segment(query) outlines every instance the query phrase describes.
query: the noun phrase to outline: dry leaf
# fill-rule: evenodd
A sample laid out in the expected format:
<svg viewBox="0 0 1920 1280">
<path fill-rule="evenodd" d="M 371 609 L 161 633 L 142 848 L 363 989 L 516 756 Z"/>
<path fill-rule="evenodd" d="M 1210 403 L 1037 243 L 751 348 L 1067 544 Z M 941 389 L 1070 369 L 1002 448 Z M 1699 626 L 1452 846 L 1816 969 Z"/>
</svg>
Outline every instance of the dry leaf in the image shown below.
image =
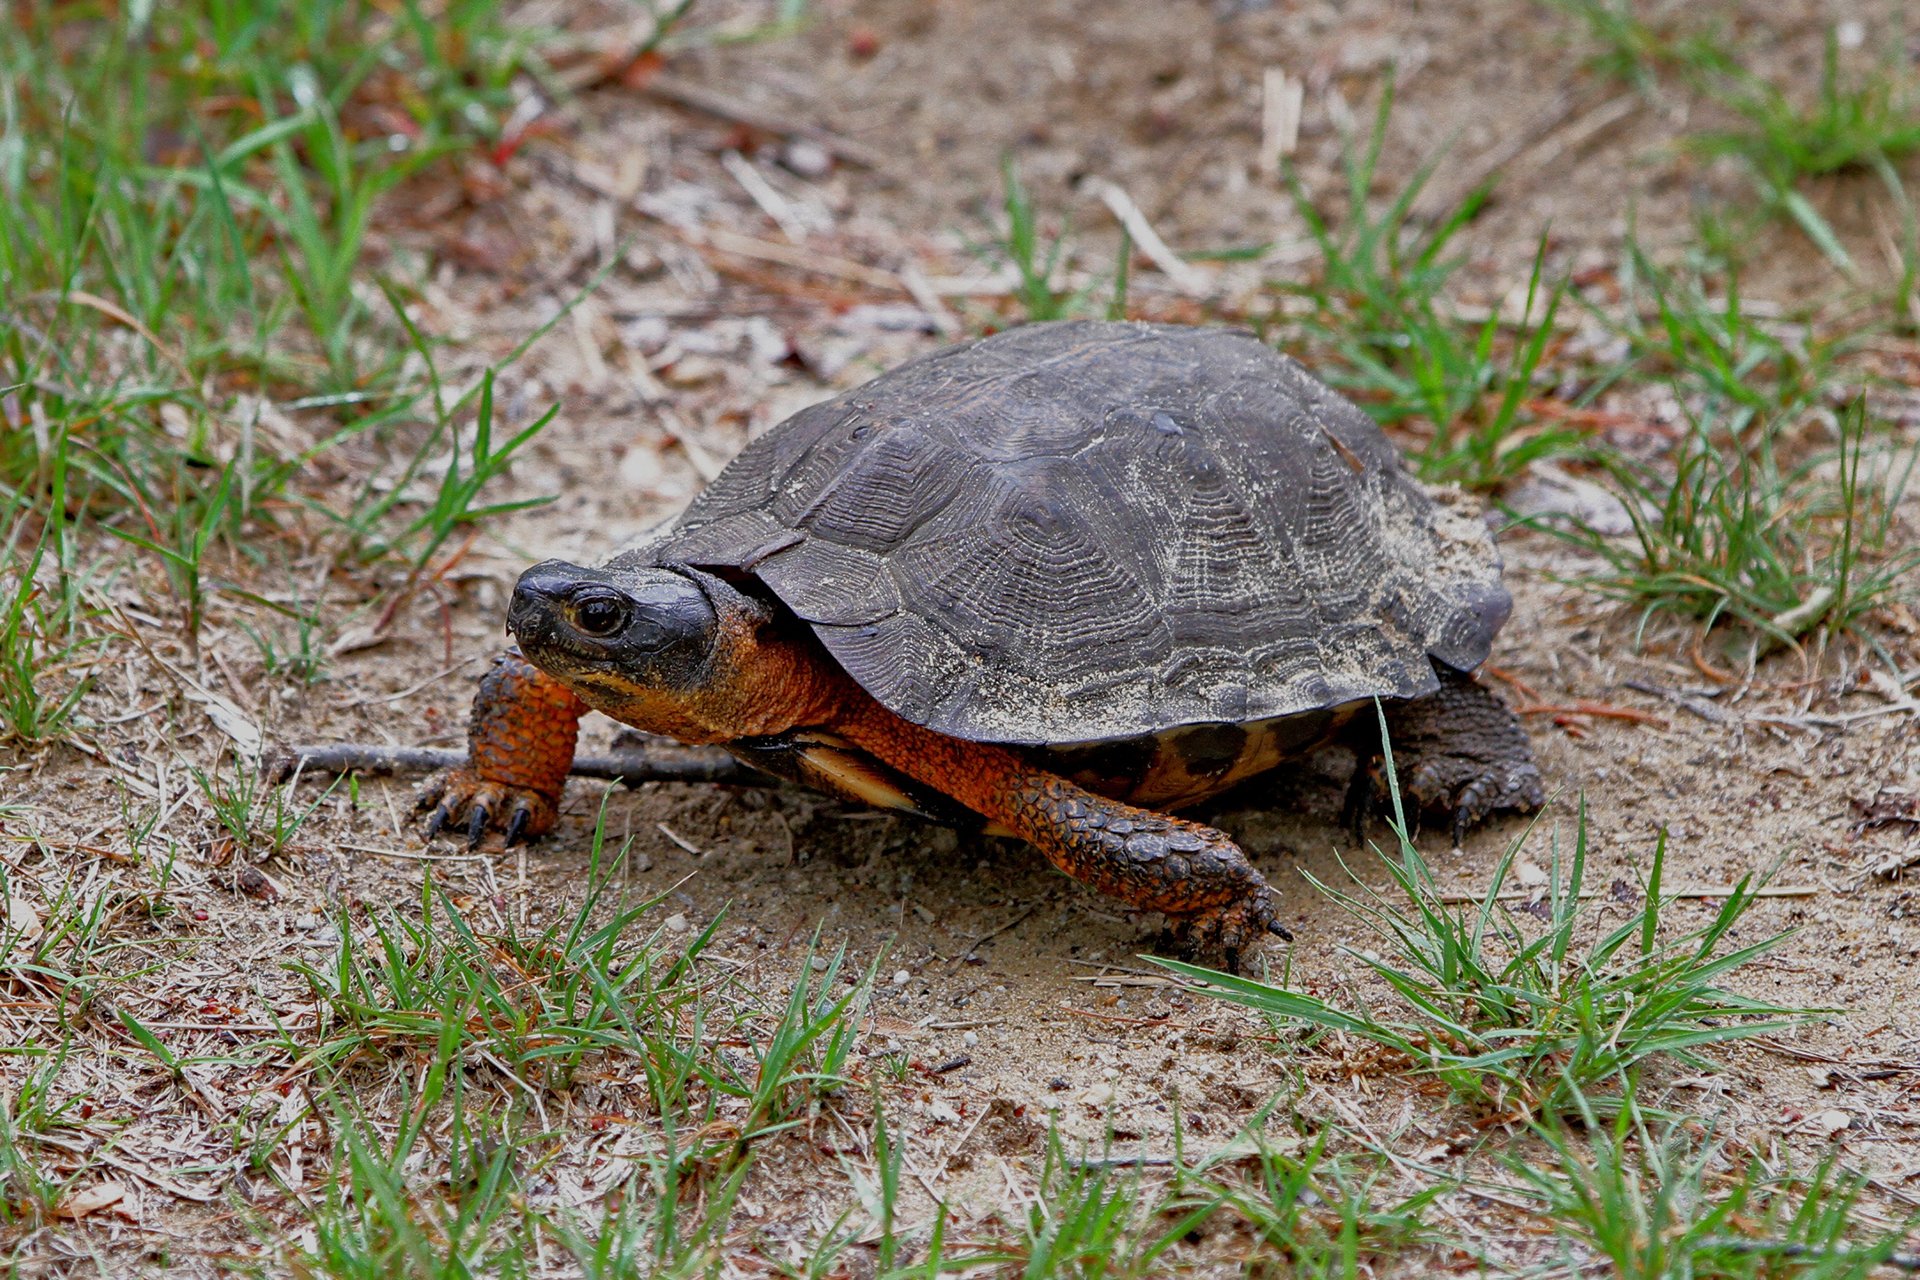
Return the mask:
<svg viewBox="0 0 1920 1280">
<path fill-rule="evenodd" d="M 337 657 L 382 645 L 390 638 L 389 634 L 371 625 L 363 625 L 345 629 L 328 647 L 328 656 Z"/>
<path fill-rule="evenodd" d="M 20 889 L 16 886 L 9 886 L 9 893 L 5 904 L 6 930 L 10 944 L 29 948 L 43 933 L 43 925 L 40 912 L 22 896 Z"/>
<path fill-rule="evenodd" d="M 119 1203 L 126 1196 L 126 1188 L 118 1182 L 104 1182 L 72 1194 L 55 1209 L 55 1216 L 77 1220 Z"/>
</svg>

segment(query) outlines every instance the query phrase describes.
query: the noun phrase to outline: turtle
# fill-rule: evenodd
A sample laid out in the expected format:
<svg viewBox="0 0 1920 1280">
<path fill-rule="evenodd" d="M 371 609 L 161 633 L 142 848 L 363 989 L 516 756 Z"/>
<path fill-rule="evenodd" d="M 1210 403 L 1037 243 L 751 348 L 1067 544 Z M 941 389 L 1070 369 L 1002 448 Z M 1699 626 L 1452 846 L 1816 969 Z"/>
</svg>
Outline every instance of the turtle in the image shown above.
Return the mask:
<svg viewBox="0 0 1920 1280">
<path fill-rule="evenodd" d="M 749 443 L 676 518 L 598 568 L 549 559 L 519 576 L 506 621 L 515 643 L 479 682 L 466 763 L 422 789 L 431 834 L 464 821 L 472 841 L 499 827 L 511 843 L 551 828 L 582 715 L 591 707 L 645 732 L 721 747 L 757 769 L 846 798 L 1027 839 L 1066 874 L 1136 908 L 1161 911 L 1181 948 L 1225 950 L 1230 963 L 1263 934 L 1286 935 L 1279 895 L 1225 832 L 1174 814 L 1327 744 L 1344 741 L 1358 758 L 1346 811 L 1365 810 L 1384 719 L 1404 787 L 1425 808 L 1451 814 L 1455 836 L 1495 812 L 1541 805 L 1542 781 L 1517 716 L 1475 677 L 1512 606 L 1489 530 L 1464 494 L 1422 487 L 1372 418 L 1253 333 L 1221 327 L 1060 320 L 1028 324 L 932 352 L 794 415 Z"/>
</svg>

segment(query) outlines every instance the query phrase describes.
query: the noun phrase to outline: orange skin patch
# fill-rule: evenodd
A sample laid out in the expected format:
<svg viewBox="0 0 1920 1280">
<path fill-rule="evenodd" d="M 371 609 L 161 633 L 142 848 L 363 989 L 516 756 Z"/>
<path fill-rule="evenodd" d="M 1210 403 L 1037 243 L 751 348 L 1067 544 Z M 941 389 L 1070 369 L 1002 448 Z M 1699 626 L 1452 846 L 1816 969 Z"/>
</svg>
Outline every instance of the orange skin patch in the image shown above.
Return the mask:
<svg viewBox="0 0 1920 1280">
<path fill-rule="evenodd" d="M 646 687 L 604 668 L 576 672 L 569 686 L 509 653 L 482 682 L 473 719 L 470 762 L 430 794 L 454 816 L 482 804 L 490 816 L 473 820 L 476 831 L 516 805 L 532 810 L 521 830 L 536 835 L 551 827 L 576 738 L 578 718 L 589 705 L 637 728 L 695 744 L 728 742 L 805 728 L 823 729 L 1031 842 L 1065 873 L 1136 908 L 1165 912 L 1191 945 L 1224 948 L 1230 957 L 1273 925 L 1276 894 L 1233 841 L 1219 830 L 1106 798 L 1037 766 L 1015 749 L 949 738 L 908 722 L 875 701 L 822 652 L 810 634 L 739 616 L 724 618 L 709 679 L 687 693 Z"/>
</svg>

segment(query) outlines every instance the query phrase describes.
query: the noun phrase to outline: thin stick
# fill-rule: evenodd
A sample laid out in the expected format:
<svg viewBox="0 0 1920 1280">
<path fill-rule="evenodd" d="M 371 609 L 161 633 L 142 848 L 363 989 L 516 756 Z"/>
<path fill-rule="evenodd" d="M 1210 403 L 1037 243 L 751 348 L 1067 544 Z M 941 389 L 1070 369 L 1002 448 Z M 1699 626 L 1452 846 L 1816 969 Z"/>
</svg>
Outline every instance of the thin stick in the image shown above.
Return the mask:
<svg viewBox="0 0 1920 1280">
<path fill-rule="evenodd" d="M 784 245 L 716 227 L 705 227 L 696 232 L 688 231 L 681 237 L 692 243 L 701 244 L 716 251 L 773 263 L 813 274 L 836 278 L 878 290 L 897 292 L 910 292 L 897 274 L 847 259 L 792 245 Z"/>
<path fill-rule="evenodd" d="M 1204 296 L 1211 288 L 1211 278 L 1206 272 L 1187 263 L 1171 250 L 1126 191 L 1114 183 L 1102 180 L 1095 185 L 1095 190 L 1141 251 L 1181 292 L 1194 296 Z"/>
<path fill-rule="evenodd" d="M 809 140 L 845 162 L 876 170 L 887 167 L 887 157 L 884 152 L 819 127 L 800 122 L 790 116 L 757 108 L 735 98 L 693 82 L 662 73 L 655 73 L 639 89 L 644 94 L 778 137 L 797 137 Z"/>
<path fill-rule="evenodd" d="M 1560 704 L 1538 703 L 1524 704 L 1514 708 L 1516 714 L 1523 715 L 1549 714 L 1554 715 L 1577 715 L 1625 720 L 1652 725 L 1664 729 L 1670 726 L 1664 718 L 1642 710 L 1618 706 L 1591 700 L 1580 700 L 1570 703 Z"/>
<path fill-rule="evenodd" d="M 974 954 L 981 945 L 1007 932 L 1034 914 L 1042 904 L 1035 904 L 989 932 L 978 937 L 963 951 L 948 962 L 956 966 Z"/>
<path fill-rule="evenodd" d="M 575 776 L 608 779 L 635 785 L 645 782 L 721 783 L 746 786 L 774 786 L 778 780 L 745 765 L 723 751 L 664 744 L 620 748 L 606 754 L 576 756 L 569 774 Z M 298 744 L 287 747 L 269 763 L 268 777 L 282 782 L 298 769 L 324 773 L 364 772 L 380 774 L 429 772 L 466 764 L 467 752 L 447 749 L 392 747 L 360 743 Z"/>
</svg>

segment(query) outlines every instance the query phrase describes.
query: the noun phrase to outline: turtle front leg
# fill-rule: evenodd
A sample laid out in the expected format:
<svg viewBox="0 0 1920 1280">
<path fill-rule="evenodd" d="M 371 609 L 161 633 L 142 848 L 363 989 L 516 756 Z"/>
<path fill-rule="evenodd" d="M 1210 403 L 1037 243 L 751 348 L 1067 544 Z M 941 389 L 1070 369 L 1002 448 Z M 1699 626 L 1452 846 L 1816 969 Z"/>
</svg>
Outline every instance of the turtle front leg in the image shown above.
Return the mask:
<svg viewBox="0 0 1920 1280">
<path fill-rule="evenodd" d="M 490 825 L 503 828 L 509 846 L 523 836 L 543 835 L 557 820 L 559 800 L 575 753 L 579 720 L 589 707 L 569 689 L 511 649 L 497 657 L 477 689 L 470 722 L 468 763 L 429 779 L 417 797 L 416 808 L 433 810 L 427 829 L 428 839 L 463 819 L 470 844 L 477 844 Z"/>
<path fill-rule="evenodd" d="M 1385 705 L 1386 720 L 1401 789 L 1423 810 L 1448 816 L 1454 845 L 1460 845 L 1469 829 L 1490 815 L 1505 810 L 1530 811 L 1545 802 L 1545 788 L 1526 735 L 1516 715 L 1497 696 L 1471 676 L 1436 664 L 1441 687 L 1425 697 Z M 1355 829 L 1363 828 L 1377 793 L 1371 767 L 1380 756 L 1376 722 L 1369 711 L 1358 718 L 1357 772 L 1348 793 L 1346 818 Z"/>
</svg>

